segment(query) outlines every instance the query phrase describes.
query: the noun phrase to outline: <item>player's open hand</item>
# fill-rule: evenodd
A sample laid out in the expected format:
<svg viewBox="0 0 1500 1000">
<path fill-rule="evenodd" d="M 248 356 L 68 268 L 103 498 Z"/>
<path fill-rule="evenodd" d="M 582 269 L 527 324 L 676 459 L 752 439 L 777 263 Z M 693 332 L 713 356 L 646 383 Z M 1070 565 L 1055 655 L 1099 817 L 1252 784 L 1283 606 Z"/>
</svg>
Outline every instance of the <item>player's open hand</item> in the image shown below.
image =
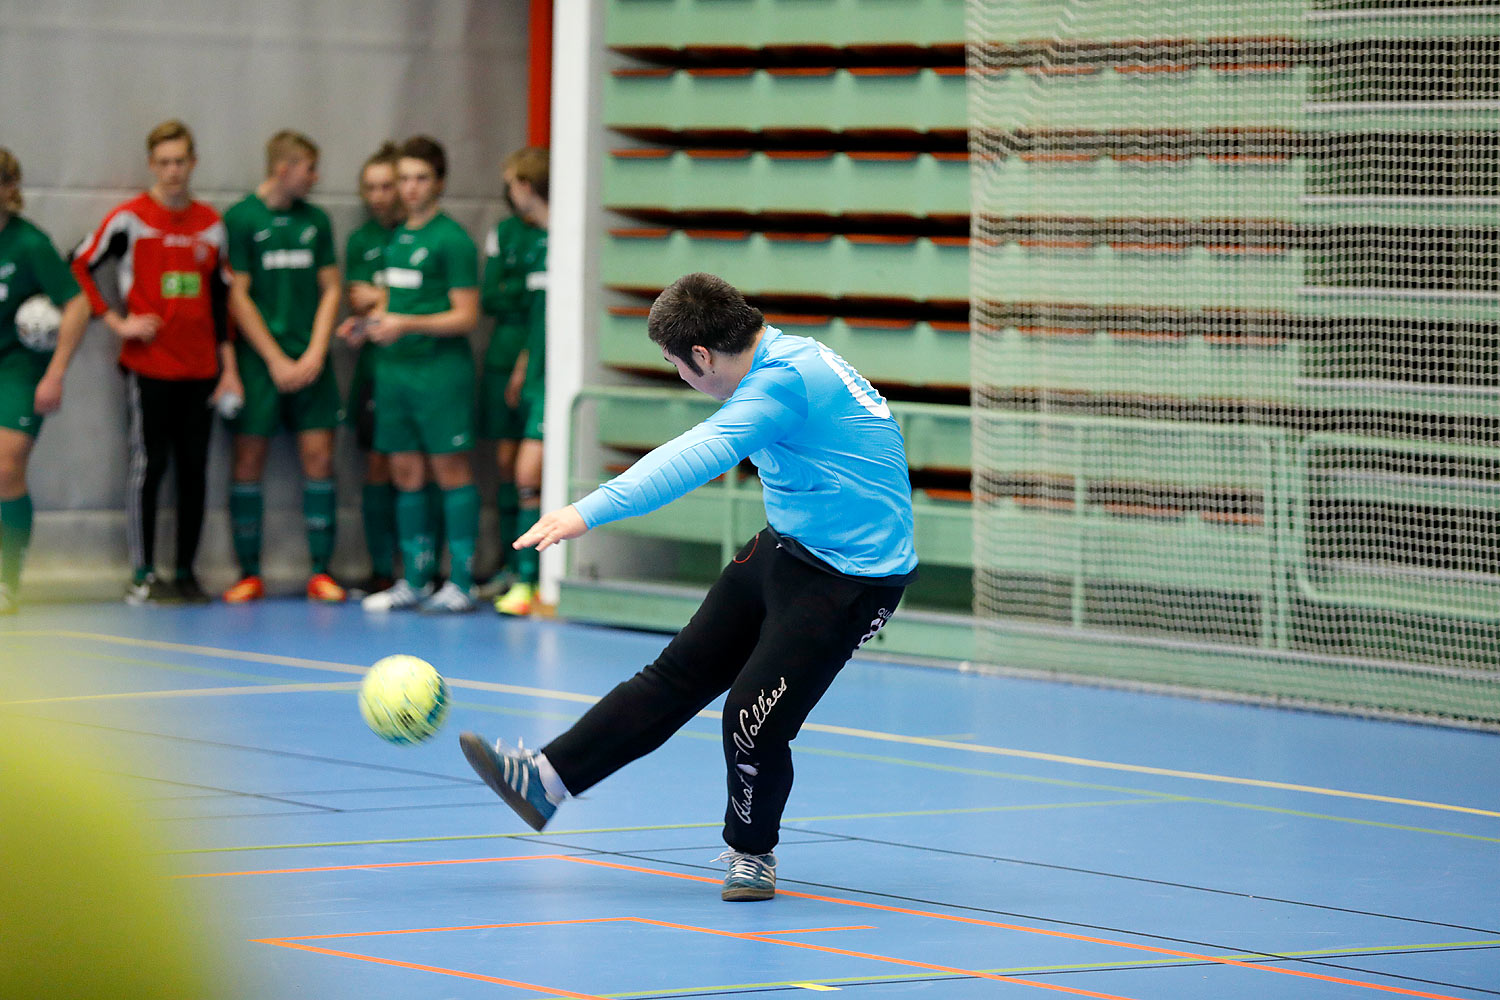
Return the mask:
<svg viewBox="0 0 1500 1000">
<path fill-rule="evenodd" d="M 564 540 L 579 537 L 590 529 L 574 506 L 570 505 L 563 508 L 550 512 L 543 516 L 527 531 L 512 544 L 515 549 L 534 547 L 539 551 L 543 551 L 552 545 Z"/>
</svg>

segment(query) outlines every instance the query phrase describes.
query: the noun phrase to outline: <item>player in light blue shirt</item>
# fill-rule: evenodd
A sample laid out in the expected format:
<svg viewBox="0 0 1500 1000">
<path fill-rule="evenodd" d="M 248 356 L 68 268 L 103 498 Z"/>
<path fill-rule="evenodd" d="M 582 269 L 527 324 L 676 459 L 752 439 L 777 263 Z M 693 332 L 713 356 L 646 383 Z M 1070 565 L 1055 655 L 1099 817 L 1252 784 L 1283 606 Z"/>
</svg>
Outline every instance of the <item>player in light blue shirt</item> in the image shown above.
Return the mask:
<svg viewBox="0 0 1500 1000">
<path fill-rule="evenodd" d="M 780 333 L 730 285 L 713 275 L 693 274 L 681 278 L 659 296 L 648 319 L 648 333 L 687 384 L 724 403 L 713 416 L 642 458 L 631 469 L 576 503 L 545 515 L 515 543 L 542 549 L 610 521 L 653 511 L 749 459 L 759 469 L 769 524 L 736 554 L 691 620 L 653 663 L 609 693 L 570 729 L 537 752 L 512 751 L 466 732 L 460 742 L 475 771 L 534 828 L 540 830 L 565 797 L 578 794 L 657 746 L 726 689 L 723 735 L 729 797 L 724 832 L 730 869 L 721 894 L 725 900 L 759 900 L 773 897 L 779 822 L 793 780 L 789 742 L 849 657 L 887 622 L 916 569 L 910 483 L 902 436 L 883 398 L 846 362 L 817 341 Z"/>
</svg>

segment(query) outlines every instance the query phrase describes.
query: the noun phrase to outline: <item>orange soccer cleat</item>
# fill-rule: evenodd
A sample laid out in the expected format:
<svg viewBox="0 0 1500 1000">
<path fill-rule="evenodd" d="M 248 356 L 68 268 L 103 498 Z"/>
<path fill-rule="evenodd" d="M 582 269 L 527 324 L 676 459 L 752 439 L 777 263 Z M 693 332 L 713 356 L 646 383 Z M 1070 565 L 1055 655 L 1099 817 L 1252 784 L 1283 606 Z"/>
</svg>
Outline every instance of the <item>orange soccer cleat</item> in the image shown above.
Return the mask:
<svg viewBox="0 0 1500 1000">
<path fill-rule="evenodd" d="M 307 598 L 312 601 L 331 603 L 339 603 L 345 601 L 347 596 L 345 589 L 341 586 L 329 575 L 325 573 L 320 573 L 312 576 L 307 582 L 306 593 Z"/>
<path fill-rule="evenodd" d="M 223 597 L 224 602 L 230 604 L 246 603 L 262 599 L 265 593 L 263 581 L 259 575 L 251 575 L 243 578 L 224 592 Z"/>
</svg>

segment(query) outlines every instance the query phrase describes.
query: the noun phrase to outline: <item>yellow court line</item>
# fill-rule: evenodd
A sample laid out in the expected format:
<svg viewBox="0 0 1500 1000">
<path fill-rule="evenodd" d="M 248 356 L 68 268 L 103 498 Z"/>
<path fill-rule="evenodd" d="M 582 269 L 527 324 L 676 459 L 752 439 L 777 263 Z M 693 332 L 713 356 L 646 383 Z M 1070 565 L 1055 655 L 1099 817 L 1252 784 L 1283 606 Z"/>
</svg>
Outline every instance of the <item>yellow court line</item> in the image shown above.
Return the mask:
<svg viewBox="0 0 1500 1000">
<path fill-rule="evenodd" d="M 803 730 L 868 740 L 1023 759 L 1097 769 L 1283 791 L 1499 818 L 1500 811 L 1459 805 L 1293 783 L 1141 765 L 856 728 L 808 722 L 803 725 Z M 11 634 L 76 638 L 311 669 L 364 674 L 366 666 L 159 641 L 64 630 L 44 630 Z M 451 687 L 593 704 L 599 700 L 597 696 L 539 688 L 448 678 Z M 705 710 L 699 717 L 721 719 L 723 714 Z"/>
<path fill-rule="evenodd" d="M 877 741 L 949 749 L 1116 771 L 1296 792 L 1500 818 L 1500 812 L 1473 807 L 1307 785 L 1092 759 L 1032 751 L 903 735 L 849 727 L 808 723 L 802 729 Z"/>
</svg>

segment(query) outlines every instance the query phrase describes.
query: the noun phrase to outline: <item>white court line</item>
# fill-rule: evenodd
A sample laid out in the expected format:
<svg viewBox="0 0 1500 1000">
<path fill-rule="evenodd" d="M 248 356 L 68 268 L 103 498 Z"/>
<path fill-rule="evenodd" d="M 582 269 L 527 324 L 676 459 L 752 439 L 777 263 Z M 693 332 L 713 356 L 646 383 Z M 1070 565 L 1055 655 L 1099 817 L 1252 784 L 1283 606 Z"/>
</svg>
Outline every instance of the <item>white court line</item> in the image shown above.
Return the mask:
<svg viewBox="0 0 1500 1000">
<path fill-rule="evenodd" d="M 175 689 L 50 697 L 0 702 L 0 707 L 90 701 L 165 698 L 182 698 L 236 695 L 254 695 L 292 693 L 315 691 L 354 691 L 360 686 L 357 681 L 343 682 L 242 686 L 190 689 Z"/>
<path fill-rule="evenodd" d="M 1189 771 L 1109 761 L 817 723 L 805 723 L 802 730 L 874 741 L 1023 759 L 1088 768 L 1283 791 L 1499 818 L 1500 811 L 1369 793 L 1227 775 Z M 82 639 L 308 669 L 363 674 L 368 666 L 240 651 L 211 647 L 62 630 L 7 633 L 11 634 Z M 580 693 L 447 677 L 450 687 L 590 704 L 599 701 L 599 697 Z M 722 712 L 706 711 L 698 713 L 703 718 L 722 719 Z"/>
</svg>

